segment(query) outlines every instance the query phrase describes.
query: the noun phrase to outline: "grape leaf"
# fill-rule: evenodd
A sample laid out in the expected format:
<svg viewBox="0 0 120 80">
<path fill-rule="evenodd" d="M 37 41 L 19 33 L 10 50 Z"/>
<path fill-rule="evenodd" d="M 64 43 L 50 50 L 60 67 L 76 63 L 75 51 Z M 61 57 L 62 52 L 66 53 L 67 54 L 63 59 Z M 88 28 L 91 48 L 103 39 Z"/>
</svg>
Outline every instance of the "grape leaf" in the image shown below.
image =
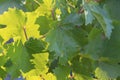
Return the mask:
<svg viewBox="0 0 120 80">
<path fill-rule="evenodd" d="M 61 13 L 62 13 L 61 18 L 62 19 L 69 15 L 68 6 L 67 1 L 65 0 L 60 1 L 62 0 L 56 0 L 55 3 L 54 9 L 55 8 L 56 8 L 60 9 Z"/>
<path fill-rule="evenodd" d="M 0 45 L 1 45 L 3 41 L 4 41 L 2 37 L 0 35 Z"/>
<path fill-rule="evenodd" d="M 48 69 L 47 65 L 46 65 L 48 62 L 48 58 L 49 54 L 47 53 L 38 53 L 40 54 L 35 54 L 32 56 L 35 58 L 31 61 L 36 65 L 34 67 L 39 70 L 40 73 L 47 73 Z"/>
<path fill-rule="evenodd" d="M 119 4 L 120 2 L 119 0 L 111 0 L 107 1 L 107 0 L 105 2 L 105 9 L 106 7 L 108 11 L 113 20 L 120 20 L 120 14 L 119 16 L 120 12 L 118 9 L 120 6 Z"/>
<path fill-rule="evenodd" d="M 114 28 L 113 32 L 111 36 L 111 39 L 106 41 L 108 42 L 105 43 L 104 51 L 102 56 L 109 58 L 112 62 L 119 63 L 120 61 L 120 53 L 119 55 L 120 51 L 120 48 L 119 50 L 120 44 L 119 45 L 120 41 L 120 38 L 117 36 L 120 35 L 120 30 L 119 32 L 120 28 L 120 24 L 116 23 L 114 23 L 115 29 Z M 109 55 L 108 56 L 108 54 L 109 54 Z"/>
<path fill-rule="evenodd" d="M 3 66 L 7 61 L 7 57 L 3 55 L 1 56 L 0 57 L 0 66 Z"/>
<path fill-rule="evenodd" d="M 57 80 L 55 76 L 56 75 L 51 74 L 53 73 L 49 73 L 45 75 L 43 75 L 44 79 L 49 80 Z"/>
<path fill-rule="evenodd" d="M 88 8 L 89 7 L 89 9 L 86 9 L 87 15 L 86 16 L 86 20 L 87 20 L 86 23 L 86 24 L 90 23 L 94 20 L 95 17 L 99 23 L 100 23 L 107 38 L 110 39 L 110 38 L 112 31 L 112 30 L 114 27 L 112 24 L 112 20 L 110 18 L 108 14 L 105 10 L 106 9 L 102 9 L 96 2 L 91 1 L 87 4 L 86 2 L 86 5 L 88 5 L 88 7 L 86 6 L 84 6 Z M 89 19 L 92 20 L 92 21 L 89 22 Z M 88 15 L 90 16 L 87 16 Z M 93 17 L 94 15 L 94 18 Z M 87 18 L 88 18 L 88 19 L 87 19 Z"/>
<path fill-rule="evenodd" d="M 25 42 L 25 46 L 28 52 L 32 54 L 37 53 L 43 52 L 44 51 L 46 47 L 46 43 L 44 41 L 32 38 L 29 39 L 29 40 Z"/>
<path fill-rule="evenodd" d="M 118 65 L 106 63 L 100 62 L 99 64 L 99 68 L 98 66 L 95 71 L 96 77 L 99 77 L 97 78 L 101 80 L 105 80 L 116 79 L 119 75 L 120 77 L 120 66 Z"/>
<path fill-rule="evenodd" d="M 46 73 L 48 74 L 44 74 L 37 76 L 30 76 L 30 75 L 26 77 L 26 79 L 24 80 L 56 80 L 56 77 L 51 73 Z"/>
<path fill-rule="evenodd" d="M 81 27 L 75 26 L 77 27 L 74 27 L 71 31 L 74 36 L 72 37 L 76 40 L 77 44 L 81 47 L 79 48 L 83 48 L 88 42 L 88 38 L 87 35 L 88 37 L 88 32 L 85 30 L 80 26 Z M 87 27 L 87 29 L 88 29 L 88 28 Z"/>
<path fill-rule="evenodd" d="M 64 29 L 65 25 L 64 27 L 57 27 L 50 31 L 47 36 L 46 39 L 47 43 L 48 41 L 50 45 L 49 46 L 49 50 L 51 51 L 55 51 L 56 52 L 55 56 L 59 56 L 60 63 L 63 64 L 64 64 L 70 59 L 74 56 L 78 54 L 75 54 L 78 52 L 79 48 L 78 44 L 76 42 L 73 38 L 72 35 L 71 35 L 69 30 Z"/>
<path fill-rule="evenodd" d="M 93 77 L 91 75 L 94 71 L 95 66 L 93 61 L 91 59 L 82 57 L 82 58 L 77 56 L 76 58 L 75 56 L 71 62 L 73 64 L 71 65 L 74 76 L 74 79 L 77 80 L 93 80 Z M 89 65 L 89 66 L 88 67 L 88 65 Z"/>
<path fill-rule="evenodd" d="M 95 60 L 99 59 L 102 55 L 104 48 L 104 39 L 102 39 L 102 35 L 101 30 L 97 28 L 93 28 L 90 33 L 89 32 L 88 39 L 89 43 L 86 45 L 84 51 L 85 49 L 85 53 L 87 53 L 91 58 Z M 104 36 L 103 35 L 103 37 L 104 37 Z M 97 45 L 96 46 L 96 44 L 97 44 Z"/>
<path fill-rule="evenodd" d="M 39 30 L 39 25 L 35 24 L 35 22 L 38 16 L 35 12 L 28 12 L 26 13 L 27 19 L 25 27 L 26 29 L 26 33 L 29 39 L 31 37 L 35 38 L 39 38 L 40 36 L 39 32 L 38 28 Z"/>
<path fill-rule="evenodd" d="M 43 0 L 43 4 L 42 2 L 41 5 L 34 11 L 40 15 L 38 16 L 42 16 L 47 14 L 49 17 L 51 14 L 51 12 L 54 5 L 54 1 L 52 0 Z"/>
<path fill-rule="evenodd" d="M 85 15 L 85 25 L 92 24 L 93 20 L 95 19 L 92 13 L 92 11 L 91 11 L 89 6 L 91 5 L 87 4 L 83 1 L 83 7 L 85 11 L 84 13 Z"/>
<path fill-rule="evenodd" d="M 43 35 L 47 33 L 50 29 L 50 25 L 49 24 L 50 22 L 46 16 L 40 16 L 38 19 L 37 17 L 36 24 L 39 24 L 40 26 L 39 31 L 40 29 L 40 34 Z"/>
<path fill-rule="evenodd" d="M 91 55 L 89 56 L 92 56 L 92 59 L 103 61 L 106 61 L 110 63 L 104 63 L 102 62 L 97 64 L 99 64 L 97 69 L 96 70 L 96 75 L 98 78 L 99 79 L 104 80 L 115 79 L 119 76 L 120 72 L 119 74 L 120 71 L 119 66 L 118 64 L 120 60 L 119 57 L 120 57 L 119 52 L 120 52 L 119 49 L 119 41 L 120 41 L 117 35 L 120 33 L 119 30 L 120 28 L 118 26 L 120 25 L 115 23 L 115 28 L 112 33 L 111 35 L 111 39 L 109 40 L 105 40 L 104 35 L 101 35 L 101 31 L 99 29 L 95 28 L 92 28 L 94 29 L 90 32 L 89 37 L 89 41 L 90 41 L 88 45 L 87 44 L 87 49 L 84 49 L 88 51 L 86 52 Z"/>
<path fill-rule="evenodd" d="M 79 26 L 83 25 L 83 20 L 80 14 L 72 13 L 70 14 L 63 20 L 63 24 L 70 24 L 74 26 Z"/>
<path fill-rule="evenodd" d="M 23 4 L 24 5 L 26 10 L 29 11 L 33 11 L 39 7 L 40 5 L 38 4 L 43 3 L 43 0 L 36 0 L 38 1 L 30 0 L 25 0 Z"/>
<path fill-rule="evenodd" d="M 35 17 L 35 13 L 26 13 L 26 15 L 23 11 L 13 8 L 15 9 L 9 9 L 9 11 L 4 13 L 3 15 L 0 15 L 0 24 L 3 24 L 8 26 L 2 29 L 0 29 L 0 34 L 5 41 L 5 42 L 11 38 L 13 38 L 20 37 L 18 38 L 22 39 L 23 42 L 25 42 L 25 40 L 31 37 L 35 37 L 37 38 L 39 37 L 38 26 L 39 25 L 34 25 L 34 23 L 36 19 L 37 15 Z"/>
<path fill-rule="evenodd" d="M 0 67 L 0 79 L 3 78 L 5 78 L 6 74 L 7 74 L 5 70 Z"/>
<path fill-rule="evenodd" d="M 57 80 L 68 80 L 68 77 L 71 69 L 69 68 L 71 67 L 65 66 L 60 66 L 54 69 L 54 73 L 56 76 Z"/>
<path fill-rule="evenodd" d="M 96 6 L 97 7 L 92 7 L 92 10 L 94 15 L 98 21 L 101 25 L 104 31 L 107 38 L 110 39 L 110 38 L 112 31 L 112 30 L 114 27 L 112 24 L 112 20 L 109 18 L 107 13 L 102 9 Z"/>
<path fill-rule="evenodd" d="M 2 44 L 4 40 L 3 40 L 1 36 L 0 37 L 0 54 L 1 52 L 3 56 L 4 54 L 4 48 Z M 1 53 L 0 56 L 1 58 Z"/>
<path fill-rule="evenodd" d="M 24 71 L 22 72 L 26 72 L 29 71 L 32 67 L 33 69 L 33 66 L 30 62 L 31 55 L 28 53 L 26 49 L 23 45 L 21 41 L 18 41 L 13 44 L 7 46 L 11 46 L 6 50 L 9 52 L 6 53 L 8 57 L 9 57 L 12 62 L 13 63 L 9 66 L 6 66 L 6 69 L 9 75 L 10 74 L 12 77 L 12 78 L 17 77 L 20 75 L 20 70 Z"/>
<path fill-rule="evenodd" d="M 25 78 L 27 79 L 25 80 L 41 80 L 40 76 L 29 76 Z"/>
<path fill-rule="evenodd" d="M 48 62 L 48 58 L 49 54 L 47 53 L 39 53 L 37 54 L 33 54 L 34 59 L 33 59 L 30 61 L 34 64 L 34 68 L 36 69 L 33 69 L 28 72 L 23 74 L 26 78 L 28 80 L 32 80 L 30 78 L 34 77 L 38 77 L 40 79 L 45 78 L 45 79 L 50 76 L 47 74 L 50 74 L 50 73 L 48 73 L 48 67 L 47 66 Z M 51 79 L 52 77 L 53 79 L 54 80 L 54 75 L 51 74 L 51 75 Z"/>
</svg>

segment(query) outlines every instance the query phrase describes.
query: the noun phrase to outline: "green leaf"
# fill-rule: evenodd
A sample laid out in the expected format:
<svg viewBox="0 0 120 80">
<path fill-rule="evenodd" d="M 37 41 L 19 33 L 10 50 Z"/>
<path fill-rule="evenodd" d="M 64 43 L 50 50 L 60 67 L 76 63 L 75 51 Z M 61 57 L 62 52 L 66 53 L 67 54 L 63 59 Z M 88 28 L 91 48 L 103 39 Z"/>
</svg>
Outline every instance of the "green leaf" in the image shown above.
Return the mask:
<svg viewBox="0 0 120 80">
<path fill-rule="evenodd" d="M 0 35 L 0 53 L 1 53 L 5 53 L 3 52 L 4 50 L 2 43 L 4 41 Z M 0 54 L 0 55 L 1 55 L 2 54 Z"/>
<path fill-rule="evenodd" d="M 103 62 L 99 63 L 99 67 L 97 67 L 95 71 L 96 77 L 98 77 L 98 79 L 103 80 L 111 80 L 109 79 L 115 80 L 119 75 L 120 77 L 120 66 L 118 65 L 106 63 L 101 63 Z"/>
<path fill-rule="evenodd" d="M 77 53 L 79 50 L 79 46 L 78 45 L 72 36 L 74 36 L 70 33 L 69 29 L 67 30 L 63 28 L 65 27 L 57 27 L 53 29 L 48 33 L 48 34 L 46 38 L 46 41 L 49 42 L 49 48 L 47 48 L 51 51 L 55 51 L 56 55 L 55 53 L 55 56 L 59 57 L 60 63 L 63 64 L 64 64 L 69 60 L 76 55 L 77 55 Z"/>
<path fill-rule="evenodd" d="M 92 24 L 93 20 L 95 19 L 89 6 L 91 5 L 85 3 L 84 1 L 83 3 L 83 7 L 85 11 L 84 10 L 85 18 L 85 25 Z"/>
<path fill-rule="evenodd" d="M 8 46 L 11 46 L 6 50 L 8 51 L 7 54 L 8 58 L 9 57 L 12 62 L 12 65 L 8 66 L 6 66 L 6 69 L 8 73 L 9 74 L 13 77 L 11 78 L 16 77 L 18 77 L 20 74 L 20 70 L 24 72 L 26 72 L 30 70 L 32 67 L 33 69 L 33 66 L 30 62 L 31 56 L 26 50 L 26 49 L 23 45 L 21 41 L 19 41 L 15 42 L 12 46 L 12 44 Z"/>
<path fill-rule="evenodd" d="M 3 41 L 4 41 L 2 37 L 0 35 L 0 46 Z"/>
<path fill-rule="evenodd" d="M 101 37 L 104 37 L 104 34 L 103 36 L 101 30 L 97 28 L 93 28 L 89 34 L 88 37 L 89 42 L 85 47 L 85 53 L 89 55 L 92 59 L 96 60 L 100 58 L 103 52 L 104 48 L 104 39 Z M 96 46 L 96 44 L 97 44 L 97 45 Z"/>
<path fill-rule="evenodd" d="M 40 5 L 38 4 L 43 3 L 43 0 L 36 0 L 38 1 L 32 0 L 25 0 L 23 5 L 24 5 L 27 11 L 33 11 L 39 7 Z"/>
<path fill-rule="evenodd" d="M 88 37 L 88 32 L 83 28 L 80 26 L 81 27 L 77 26 L 75 28 L 74 26 L 72 30 L 69 31 L 74 35 L 73 37 L 77 43 L 80 47 L 81 48 L 82 48 L 88 43 L 88 39 L 87 35 Z M 83 27 L 84 27 L 84 26 L 83 25 Z M 88 27 L 87 28 L 88 30 Z"/>
<path fill-rule="evenodd" d="M 108 11 L 113 20 L 120 20 L 120 14 L 119 16 L 120 12 L 118 9 L 120 6 L 119 4 L 120 2 L 119 0 L 108 0 L 110 1 L 106 0 L 105 1 L 105 9 L 106 7 Z"/>
<path fill-rule="evenodd" d="M 103 9 L 102 9 L 96 5 L 96 6 L 91 7 L 91 9 L 93 13 L 93 14 L 101 25 L 107 38 L 110 39 L 110 38 L 112 31 L 112 29 L 115 27 L 112 25 L 112 21 L 109 17 L 107 12 Z"/>
<path fill-rule="evenodd" d="M 43 35 L 47 33 L 50 29 L 50 25 L 49 24 L 50 22 L 46 16 L 40 16 L 38 19 L 37 17 L 36 24 L 39 24 L 40 26 L 39 31 L 40 29 L 40 34 Z"/>
<path fill-rule="evenodd" d="M 105 45 L 103 55 L 102 56 L 109 58 L 112 62 L 119 63 L 120 61 L 120 53 L 119 55 L 120 51 L 120 48 L 119 50 L 120 44 L 119 45 L 120 41 L 120 37 L 117 36 L 120 35 L 120 24 L 114 23 L 115 28 L 112 33 L 111 38 L 110 40 L 106 40 L 108 41 L 103 45 Z"/>
<path fill-rule="evenodd" d="M 6 71 L 0 67 L 0 76 L 0 80 L 3 80 L 1 78 L 5 78 L 6 76 Z"/>
<path fill-rule="evenodd" d="M 4 56 L 0 56 L 0 66 L 3 66 L 7 61 L 7 57 L 3 55 Z"/>
<path fill-rule="evenodd" d="M 91 59 L 77 56 L 76 58 L 75 56 L 71 62 L 72 66 L 71 64 L 72 70 L 72 71 L 74 75 L 75 80 L 93 80 L 93 77 L 91 75 L 94 71 L 95 66 L 93 61 Z M 88 65 L 89 65 L 89 66 L 88 67 Z"/>
<path fill-rule="evenodd" d="M 60 9 L 61 13 L 62 13 L 61 18 L 64 18 L 69 15 L 68 6 L 67 1 L 65 0 L 58 0 L 56 1 L 55 2 L 55 6 L 53 7 Z"/>
<path fill-rule="evenodd" d="M 29 39 L 29 40 L 25 42 L 25 46 L 28 52 L 32 54 L 37 53 L 43 52 L 44 51 L 46 47 L 46 43 L 44 41 L 32 38 Z"/>
<path fill-rule="evenodd" d="M 85 10 L 86 24 L 91 23 L 93 23 L 91 22 L 95 19 L 93 18 L 96 18 L 98 22 L 99 22 L 102 27 L 106 37 L 107 37 L 109 40 L 112 32 L 112 29 L 115 27 L 112 25 L 112 21 L 109 16 L 109 15 L 106 10 L 102 8 L 95 2 L 92 1 L 88 3 L 84 3 L 85 5 L 85 9 L 87 10 Z"/>
<path fill-rule="evenodd" d="M 71 69 L 69 68 L 71 67 L 65 66 L 60 66 L 54 69 L 54 73 L 56 76 L 57 80 L 68 80 L 69 74 Z"/>
<path fill-rule="evenodd" d="M 40 53 L 36 54 L 33 54 L 34 59 L 31 60 L 31 61 L 34 65 L 34 69 L 33 69 L 28 72 L 23 74 L 23 76 L 26 76 L 24 77 L 29 78 L 31 75 L 31 77 L 34 76 L 39 76 L 40 78 L 40 75 L 43 76 L 47 75 L 48 69 L 47 65 L 48 63 L 48 58 L 49 54 L 47 53 Z M 29 79 L 28 78 L 28 80 L 29 80 Z"/>
<path fill-rule="evenodd" d="M 72 24 L 74 26 L 79 26 L 83 25 L 83 20 L 80 14 L 72 13 L 66 17 L 63 21 L 63 24 Z"/>
</svg>

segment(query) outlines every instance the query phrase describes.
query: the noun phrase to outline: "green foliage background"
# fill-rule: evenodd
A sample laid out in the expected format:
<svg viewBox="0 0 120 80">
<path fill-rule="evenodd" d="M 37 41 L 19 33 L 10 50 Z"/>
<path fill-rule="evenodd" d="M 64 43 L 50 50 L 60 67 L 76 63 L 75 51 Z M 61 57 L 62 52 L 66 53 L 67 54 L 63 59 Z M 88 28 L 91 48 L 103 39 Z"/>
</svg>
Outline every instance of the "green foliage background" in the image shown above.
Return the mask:
<svg viewBox="0 0 120 80">
<path fill-rule="evenodd" d="M 120 0 L 0 0 L 0 79 L 7 80 L 8 77 L 10 80 L 19 79 L 22 75 L 22 80 L 80 80 L 120 80 L 120 36 L 119 38 L 120 32 L 120 9 L 119 11 L 120 4 Z"/>
</svg>

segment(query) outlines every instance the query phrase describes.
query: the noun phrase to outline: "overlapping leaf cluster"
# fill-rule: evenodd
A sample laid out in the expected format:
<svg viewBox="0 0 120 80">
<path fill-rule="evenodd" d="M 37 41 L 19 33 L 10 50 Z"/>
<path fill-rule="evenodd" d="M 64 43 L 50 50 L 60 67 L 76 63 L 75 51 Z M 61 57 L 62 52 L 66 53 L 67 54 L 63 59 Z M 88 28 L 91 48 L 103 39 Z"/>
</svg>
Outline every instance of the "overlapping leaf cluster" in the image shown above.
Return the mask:
<svg viewBox="0 0 120 80">
<path fill-rule="evenodd" d="M 120 36 L 119 38 L 120 30 L 119 15 L 116 15 L 118 10 L 119 4 L 120 1 L 112 0 L 54 0 L 23 0 L 21 1 L 19 0 L 14 3 L 20 3 L 21 9 L 17 8 L 19 7 L 10 8 L 2 14 L 0 16 L 0 78 L 4 80 L 119 80 L 120 74 L 120 48 L 119 50 L 120 44 Z M 7 1 L 1 1 L 1 3 L 7 4 Z M 113 13 L 112 8 L 115 8 Z"/>
</svg>

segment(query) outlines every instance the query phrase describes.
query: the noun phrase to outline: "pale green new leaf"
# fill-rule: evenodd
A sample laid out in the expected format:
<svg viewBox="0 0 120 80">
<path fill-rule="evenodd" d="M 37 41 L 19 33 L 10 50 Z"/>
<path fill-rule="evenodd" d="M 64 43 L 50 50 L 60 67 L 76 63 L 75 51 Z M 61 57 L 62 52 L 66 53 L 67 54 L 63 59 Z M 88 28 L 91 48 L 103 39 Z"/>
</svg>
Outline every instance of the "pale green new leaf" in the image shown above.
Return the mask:
<svg viewBox="0 0 120 80">
<path fill-rule="evenodd" d="M 16 9 L 14 8 L 15 9 L 10 9 L 2 15 L 0 15 L 0 24 L 7 25 L 7 27 L 0 29 L 0 34 L 2 38 L 3 38 L 5 42 L 11 38 L 16 38 L 14 39 L 18 38 L 22 39 L 23 42 L 29 38 L 32 37 L 38 38 L 39 37 L 39 33 L 38 28 L 39 26 L 34 24 L 35 21 L 37 16 L 34 12 L 32 13 L 25 13 L 21 10 Z"/>
<path fill-rule="evenodd" d="M 49 77 L 51 77 L 51 79 L 56 80 L 54 75 L 51 73 L 47 73 L 49 68 L 47 67 L 49 54 L 47 53 L 39 53 L 37 54 L 33 54 L 34 59 L 33 59 L 30 61 L 34 64 L 34 68 L 36 69 L 33 69 L 28 72 L 23 74 L 23 76 L 25 76 L 27 80 L 29 80 L 33 79 L 34 76 L 35 78 L 35 76 L 42 80 L 43 77 L 45 80 L 49 80 Z M 31 78 L 32 79 L 30 79 L 30 78 Z M 37 79 L 38 78 L 36 78 L 36 79 Z"/>
<path fill-rule="evenodd" d="M 56 80 L 56 78 L 53 74 L 49 73 L 48 74 L 44 74 L 37 76 L 31 76 L 33 75 L 29 76 L 31 75 L 27 76 L 26 75 L 26 80 L 45 80 L 43 79 L 48 80 Z"/>
<path fill-rule="evenodd" d="M 32 37 L 35 38 L 39 38 L 40 36 L 39 32 L 38 28 L 39 30 L 39 25 L 35 24 L 35 22 L 38 16 L 35 12 L 27 12 L 26 14 L 27 18 L 26 25 L 24 26 L 26 30 L 26 33 L 28 38 Z"/>
<path fill-rule="evenodd" d="M 47 62 L 48 64 L 48 58 L 49 54 L 47 53 L 41 53 L 37 54 L 33 54 L 34 59 L 32 59 L 33 64 L 35 64 L 34 68 L 35 67 L 36 70 L 37 68 L 39 71 L 39 73 L 47 73 L 48 71 Z"/>
<path fill-rule="evenodd" d="M 49 73 L 43 76 L 45 80 L 57 80 L 55 75 L 51 73 Z"/>
<path fill-rule="evenodd" d="M 0 15 L 0 24 L 8 25 L 6 26 L 8 27 L 1 29 L 0 30 L 0 34 L 5 41 L 6 41 L 11 38 L 19 35 L 23 37 L 24 37 L 23 34 L 24 34 L 21 30 L 23 29 L 20 29 L 24 26 L 22 25 L 25 25 L 25 20 L 26 20 L 24 12 L 23 13 L 20 9 L 20 11 L 16 9 L 9 9 L 9 11 L 8 12 L 4 12 L 4 14 L 2 15 Z"/>
<path fill-rule="evenodd" d="M 50 16 L 51 15 L 54 4 L 54 0 L 43 0 L 43 4 L 42 2 L 39 7 L 34 11 L 38 14 L 40 15 L 38 16 L 41 16 L 46 15 L 46 14 Z"/>
</svg>

